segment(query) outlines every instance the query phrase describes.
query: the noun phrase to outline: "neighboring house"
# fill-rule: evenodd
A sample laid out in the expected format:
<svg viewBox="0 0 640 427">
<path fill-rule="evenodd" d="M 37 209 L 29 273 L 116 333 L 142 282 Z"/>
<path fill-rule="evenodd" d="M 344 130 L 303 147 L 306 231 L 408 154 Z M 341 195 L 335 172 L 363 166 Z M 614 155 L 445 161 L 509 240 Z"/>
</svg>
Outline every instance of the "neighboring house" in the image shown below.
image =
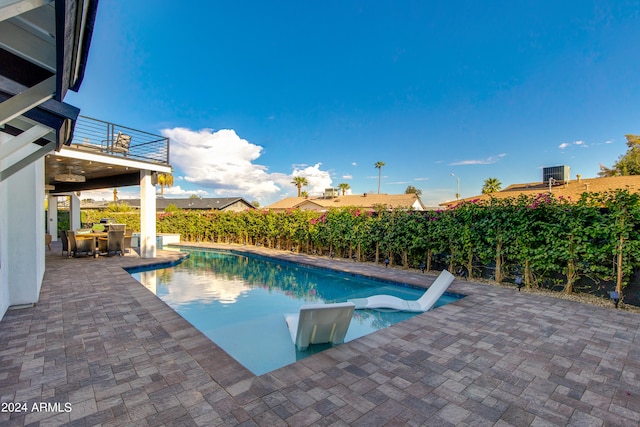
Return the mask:
<svg viewBox="0 0 640 427">
<path fill-rule="evenodd" d="M 427 209 L 420 199 L 416 194 L 397 194 L 393 195 L 383 194 L 366 194 L 359 195 L 343 195 L 327 197 L 292 197 L 281 200 L 265 207 L 272 211 L 285 211 L 291 209 L 322 211 L 326 211 L 331 208 L 356 207 L 369 211 L 375 211 L 379 206 L 384 206 L 388 209 L 411 209 L 423 211 Z"/>
<path fill-rule="evenodd" d="M 517 184 L 511 185 L 501 191 L 488 194 L 483 194 L 458 200 L 443 202 L 440 206 L 450 207 L 462 202 L 481 200 L 488 200 L 492 198 L 516 198 L 521 195 L 534 196 L 543 193 L 547 193 L 551 192 L 554 196 L 559 197 L 567 198 L 573 201 L 579 200 L 582 194 L 586 192 L 604 192 L 617 189 L 627 189 L 632 192 L 640 193 L 640 176 L 616 176 L 612 177 L 584 178 L 579 178 L 562 182 L 558 181 L 550 186 L 548 182 L 540 182 Z"/>
<path fill-rule="evenodd" d="M 164 211 L 169 205 L 173 205 L 180 209 L 189 210 L 208 210 L 231 211 L 239 212 L 256 208 L 247 201 L 240 197 L 230 197 L 228 198 L 194 198 L 166 199 L 160 198 L 156 199 L 156 207 L 157 211 Z M 103 209 L 107 208 L 109 204 L 114 202 L 93 202 L 89 203 L 84 203 L 80 206 L 85 209 Z M 119 203 L 126 203 L 130 206 L 136 209 L 140 207 L 140 199 L 120 199 Z"/>
</svg>

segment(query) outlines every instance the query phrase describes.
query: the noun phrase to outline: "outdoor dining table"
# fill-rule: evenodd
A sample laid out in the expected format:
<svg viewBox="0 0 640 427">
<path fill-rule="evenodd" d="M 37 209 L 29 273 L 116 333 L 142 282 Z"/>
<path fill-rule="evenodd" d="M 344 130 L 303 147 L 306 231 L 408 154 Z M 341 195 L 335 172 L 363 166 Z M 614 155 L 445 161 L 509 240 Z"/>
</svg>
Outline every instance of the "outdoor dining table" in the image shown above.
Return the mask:
<svg viewBox="0 0 640 427">
<path fill-rule="evenodd" d="M 93 239 L 93 243 L 92 247 L 94 248 L 94 252 L 93 253 L 96 257 L 99 253 L 97 249 L 99 245 L 98 244 L 98 239 L 102 237 L 104 238 L 108 237 L 108 232 L 88 232 L 90 233 L 76 234 L 76 238 L 79 238 L 90 237 Z"/>
</svg>

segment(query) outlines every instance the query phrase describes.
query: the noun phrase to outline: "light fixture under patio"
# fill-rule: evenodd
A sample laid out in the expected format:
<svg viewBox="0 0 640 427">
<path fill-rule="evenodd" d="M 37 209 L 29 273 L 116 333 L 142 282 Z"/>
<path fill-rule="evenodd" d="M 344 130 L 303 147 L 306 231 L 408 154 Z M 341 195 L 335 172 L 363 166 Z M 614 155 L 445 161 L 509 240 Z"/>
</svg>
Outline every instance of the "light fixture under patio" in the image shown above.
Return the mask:
<svg viewBox="0 0 640 427">
<path fill-rule="evenodd" d="M 71 173 L 71 167 L 68 167 L 68 173 L 58 174 L 54 176 L 54 180 L 60 182 L 69 182 L 76 183 L 85 182 L 86 180 L 85 176 Z"/>
</svg>

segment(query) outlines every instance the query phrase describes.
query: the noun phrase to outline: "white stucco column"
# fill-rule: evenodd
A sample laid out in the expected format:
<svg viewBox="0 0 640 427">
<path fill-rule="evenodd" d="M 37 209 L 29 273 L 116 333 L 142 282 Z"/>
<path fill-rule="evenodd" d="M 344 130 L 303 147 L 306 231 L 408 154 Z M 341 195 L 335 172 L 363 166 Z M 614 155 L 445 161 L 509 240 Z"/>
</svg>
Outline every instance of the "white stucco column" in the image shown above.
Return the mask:
<svg viewBox="0 0 640 427">
<path fill-rule="evenodd" d="M 140 222 L 141 226 L 140 235 L 140 256 L 144 258 L 152 258 L 156 256 L 156 200 L 155 187 L 152 182 L 152 173 L 148 170 L 142 170 L 140 173 Z"/>
<path fill-rule="evenodd" d="M 7 214 L 6 221 L 7 227 L 2 237 L 7 239 L 7 247 L 6 260 L 9 301 L 9 305 L 17 305 L 34 303 L 38 301 L 41 286 L 45 268 L 45 254 L 44 169 L 44 160 L 40 159 L 28 165 L 5 180 L 7 205 L 5 213 Z"/>
<path fill-rule="evenodd" d="M 74 193 L 68 193 L 70 198 L 69 208 L 70 210 L 69 214 L 70 224 L 70 230 L 76 230 L 82 228 L 80 210 L 80 200 L 78 196 Z"/>
<path fill-rule="evenodd" d="M 7 219 L 9 211 L 8 183 L 0 180 L 0 318 L 1 320 L 9 306 L 9 298 L 8 261 L 9 243 L 7 231 L 9 227 Z M 10 137 L 0 130 L 0 146 L 7 141 Z M 0 158 L 0 167 L 4 166 L 3 159 Z"/>
<path fill-rule="evenodd" d="M 58 241 L 58 217 L 57 212 L 58 206 L 58 200 L 57 196 L 50 195 L 46 197 L 48 201 L 47 218 L 47 231 L 52 237 L 52 241 Z"/>
</svg>

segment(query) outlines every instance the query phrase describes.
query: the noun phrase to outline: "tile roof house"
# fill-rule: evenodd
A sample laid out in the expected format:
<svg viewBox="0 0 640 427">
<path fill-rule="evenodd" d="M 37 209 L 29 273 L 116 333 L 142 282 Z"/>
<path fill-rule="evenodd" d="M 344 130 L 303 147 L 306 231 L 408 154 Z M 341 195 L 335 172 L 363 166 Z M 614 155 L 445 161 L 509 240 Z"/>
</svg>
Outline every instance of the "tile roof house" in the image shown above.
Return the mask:
<svg viewBox="0 0 640 427">
<path fill-rule="evenodd" d="M 557 197 L 561 197 L 568 198 L 575 201 L 579 200 L 582 194 L 586 192 L 603 192 L 618 189 L 629 189 L 629 191 L 637 193 L 640 192 L 640 176 L 616 176 L 612 177 L 580 178 L 573 180 L 569 180 L 549 186 L 549 184 L 544 182 L 540 182 L 516 184 L 511 185 L 500 191 L 488 194 L 483 194 L 458 200 L 444 202 L 439 205 L 449 207 L 465 201 L 484 200 L 488 200 L 492 198 L 516 198 L 522 195 L 535 196 L 542 193 L 551 193 Z"/>
<path fill-rule="evenodd" d="M 160 198 L 156 199 L 156 209 L 163 212 L 169 205 L 173 205 L 180 209 L 191 210 L 201 210 L 240 211 L 255 209 L 253 205 L 241 197 L 231 197 L 227 198 L 184 198 L 166 199 Z M 83 203 L 81 207 L 87 209 L 104 209 L 112 202 L 94 202 L 92 203 Z M 140 208 L 140 199 L 123 199 L 119 201 L 125 203 L 134 208 Z"/>
<path fill-rule="evenodd" d="M 362 194 L 360 195 L 343 195 L 331 197 L 292 197 L 286 198 L 265 207 L 273 211 L 283 211 L 291 209 L 326 211 L 331 208 L 356 207 L 371 211 L 375 210 L 379 206 L 386 206 L 387 209 L 412 208 L 415 210 L 425 210 L 427 209 L 420 199 L 416 194 L 397 194 L 393 195 L 385 194 Z"/>
</svg>

